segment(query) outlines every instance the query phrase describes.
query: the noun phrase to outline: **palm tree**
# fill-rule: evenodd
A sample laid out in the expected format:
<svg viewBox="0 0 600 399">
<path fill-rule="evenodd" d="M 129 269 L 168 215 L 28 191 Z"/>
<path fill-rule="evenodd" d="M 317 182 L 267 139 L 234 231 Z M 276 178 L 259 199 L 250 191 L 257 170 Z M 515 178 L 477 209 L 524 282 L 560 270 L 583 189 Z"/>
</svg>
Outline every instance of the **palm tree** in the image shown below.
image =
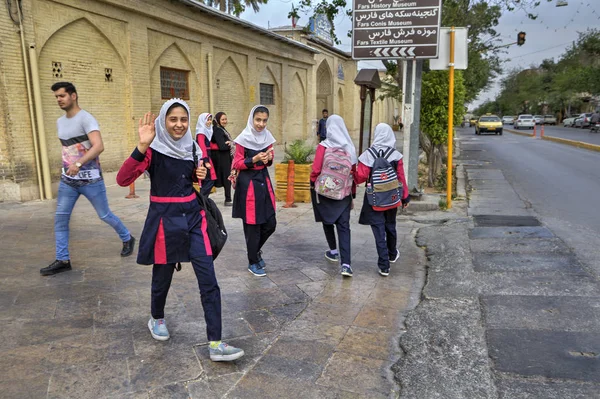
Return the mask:
<svg viewBox="0 0 600 399">
<path fill-rule="evenodd" d="M 254 12 L 258 12 L 262 4 L 267 4 L 268 0 L 205 0 L 207 5 L 216 8 L 218 7 L 221 12 L 226 12 L 233 15 L 239 17 L 240 14 L 245 11 L 246 7 L 251 6 Z"/>
</svg>

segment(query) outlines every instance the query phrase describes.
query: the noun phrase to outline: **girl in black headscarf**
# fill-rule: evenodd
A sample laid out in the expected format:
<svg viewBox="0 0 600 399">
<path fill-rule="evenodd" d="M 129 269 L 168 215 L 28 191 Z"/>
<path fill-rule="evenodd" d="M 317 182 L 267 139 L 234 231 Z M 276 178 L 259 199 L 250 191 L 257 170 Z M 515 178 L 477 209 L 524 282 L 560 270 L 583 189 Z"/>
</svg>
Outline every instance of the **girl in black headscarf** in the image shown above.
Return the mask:
<svg viewBox="0 0 600 399">
<path fill-rule="evenodd" d="M 232 206 L 231 187 L 231 182 L 228 178 L 230 174 L 232 161 L 235 151 L 235 145 L 231 136 L 225 128 L 228 122 L 227 115 L 223 112 L 218 112 L 213 120 L 213 135 L 211 141 L 212 154 L 211 155 L 216 174 L 216 178 L 215 187 L 223 187 L 225 194 L 225 206 Z"/>
</svg>

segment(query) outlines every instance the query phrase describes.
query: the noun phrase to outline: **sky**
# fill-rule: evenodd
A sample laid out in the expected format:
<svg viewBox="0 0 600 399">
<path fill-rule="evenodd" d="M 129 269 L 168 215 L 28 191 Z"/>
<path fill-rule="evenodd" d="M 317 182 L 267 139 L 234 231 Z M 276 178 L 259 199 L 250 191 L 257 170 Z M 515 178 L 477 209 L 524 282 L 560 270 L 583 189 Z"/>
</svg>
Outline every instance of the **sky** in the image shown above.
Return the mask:
<svg viewBox="0 0 600 399">
<path fill-rule="evenodd" d="M 528 19 L 525 12 L 518 10 L 510 12 L 506 11 L 501 18 L 496 29 L 501 36 L 501 44 L 507 44 L 516 41 L 517 34 L 521 31 L 526 32 L 526 42 L 523 46 L 511 45 L 502 56 L 503 62 L 503 69 L 507 71 L 516 68 L 527 68 L 533 65 L 538 65 L 543 59 L 552 58 L 558 60 L 560 56 L 578 38 L 578 32 L 582 32 L 590 28 L 600 28 L 600 0 L 566 0 L 569 5 L 562 7 L 556 7 L 557 0 L 549 2 L 543 1 L 534 11 L 539 17 L 535 20 Z M 259 12 L 255 13 L 250 9 L 241 14 L 241 18 L 266 28 L 292 24 L 287 17 L 294 0 L 269 0 L 268 4 L 262 6 Z M 345 51 L 351 51 L 351 42 L 346 33 L 351 29 L 351 22 L 348 16 L 340 15 L 334 20 L 336 33 L 343 44 L 336 46 Z M 499 91 L 499 86 L 497 78 L 469 107 L 473 108 L 487 100 L 493 100 Z M 383 63 L 376 61 L 359 61 L 359 68 L 383 68 Z M 300 14 L 299 26 L 307 25 L 310 15 Z M 295 0 L 296 6 L 299 1 Z"/>
</svg>

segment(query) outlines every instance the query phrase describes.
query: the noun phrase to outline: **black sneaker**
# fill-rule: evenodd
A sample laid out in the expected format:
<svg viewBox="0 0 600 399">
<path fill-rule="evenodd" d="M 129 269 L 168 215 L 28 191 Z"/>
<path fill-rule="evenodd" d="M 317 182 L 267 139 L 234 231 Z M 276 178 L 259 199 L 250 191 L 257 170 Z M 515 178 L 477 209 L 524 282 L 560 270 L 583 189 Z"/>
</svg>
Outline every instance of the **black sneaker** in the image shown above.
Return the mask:
<svg viewBox="0 0 600 399">
<path fill-rule="evenodd" d="M 226 201 L 224 202 L 224 206 L 229 207 L 229 206 L 233 206 L 233 202 L 230 200 L 231 201 Z"/>
<path fill-rule="evenodd" d="M 70 260 L 63 261 L 59 260 L 55 260 L 53 263 L 48 266 L 41 269 L 40 270 L 40 274 L 43 276 L 47 276 L 52 275 L 63 272 L 68 271 L 72 269 L 71 265 Z"/>
<path fill-rule="evenodd" d="M 121 253 L 121 257 L 125 257 L 130 256 L 133 252 L 135 244 L 135 239 L 132 235 L 130 239 L 131 240 L 124 242 L 123 243 L 123 247 Z"/>
<path fill-rule="evenodd" d="M 379 273 L 380 275 L 385 277 L 389 276 L 390 270 L 389 268 L 385 269 L 379 269 Z"/>
</svg>

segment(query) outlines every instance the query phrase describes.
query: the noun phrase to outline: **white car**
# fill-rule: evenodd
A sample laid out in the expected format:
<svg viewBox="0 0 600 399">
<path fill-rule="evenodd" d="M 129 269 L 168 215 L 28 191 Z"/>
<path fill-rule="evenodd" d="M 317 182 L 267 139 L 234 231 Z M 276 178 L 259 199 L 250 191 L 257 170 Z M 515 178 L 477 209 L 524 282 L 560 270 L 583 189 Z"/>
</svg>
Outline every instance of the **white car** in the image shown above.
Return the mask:
<svg viewBox="0 0 600 399">
<path fill-rule="evenodd" d="M 515 129 L 519 129 L 524 128 L 533 129 L 535 125 L 535 121 L 533 116 L 530 114 L 523 114 L 518 116 L 516 120 L 514 122 L 514 127 Z"/>
<path fill-rule="evenodd" d="M 515 117 L 513 116 L 503 116 L 502 119 L 502 123 L 505 124 L 513 124 Z"/>
<path fill-rule="evenodd" d="M 544 124 L 544 116 L 542 115 L 534 115 L 533 118 L 535 122 L 536 125 L 540 125 Z"/>
<path fill-rule="evenodd" d="M 575 123 L 575 117 L 570 117 L 563 120 L 563 126 L 566 127 L 573 127 Z"/>
</svg>

